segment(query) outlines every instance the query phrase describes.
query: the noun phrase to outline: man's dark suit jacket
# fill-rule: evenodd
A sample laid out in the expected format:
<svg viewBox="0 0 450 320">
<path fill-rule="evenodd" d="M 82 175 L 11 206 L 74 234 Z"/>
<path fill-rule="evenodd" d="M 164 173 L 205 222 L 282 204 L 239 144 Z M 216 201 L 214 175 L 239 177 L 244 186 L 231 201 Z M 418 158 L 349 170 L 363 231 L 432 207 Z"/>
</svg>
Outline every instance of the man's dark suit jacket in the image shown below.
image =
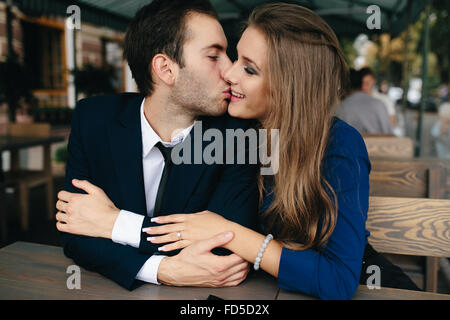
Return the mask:
<svg viewBox="0 0 450 320">
<path fill-rule="evenodd" d="M 68 147 L 69 157 L 66 170 L 65 189 L 70 192 L 83 192 L 72 185 L 71 179 L 85 179 L 103 189 L 118 208 L 146 215 L 146 201 L 144 189 L 142 158 L 142 141 L 140 119 L 140 107 L 144 96 L 132 93 L 89 98 L 79 101 L 74 113 Z M 256 179 L 258 167 L 254 165 L 232 165 L 216 164 L 208 165 L 204 164 L 173 164 L 163 199 L 161 213 L 165 215 L 177 213 L 194 213 L 208 209 L 242 225 L 255 229 L 257 224 L 258 195 Z M 143 282 L 135 280 L 137 274 L 146 261 L 153 253 L 158 252 L 157 246 L 146 241 L 147 234 L 140 232 L 141 236 L 140 248 L 136 248 L 115 243 L 110 239 L 96 238 L 60 233 L 61 242 L 66 256 L 73 259 L 78 265 L 101 274 L 130 290 Z M 250 122 L 225 116 L 218 117 L 205 117 L 201 119 L 203 131 L 213 127 L 221 131 L 225 140 L 225 129 L 249 128 Z M 146 216 L 142 227 L 151 226 L 150 218 Z M 193 154 L 194 130 L 190 134 Z M 203 149 L 210 142 L 203 142 Z"/>
</svg>

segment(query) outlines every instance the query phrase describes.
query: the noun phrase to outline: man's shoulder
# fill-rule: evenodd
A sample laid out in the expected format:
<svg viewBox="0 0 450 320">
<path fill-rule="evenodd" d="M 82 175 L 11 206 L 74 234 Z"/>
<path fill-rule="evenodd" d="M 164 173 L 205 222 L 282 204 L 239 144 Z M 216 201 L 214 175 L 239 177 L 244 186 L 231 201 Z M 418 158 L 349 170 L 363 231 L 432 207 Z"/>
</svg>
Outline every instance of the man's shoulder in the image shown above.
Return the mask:
<svg viewBox="0 0 450 320">
<path fill-rule="evenodd" d="M 362 92 L 357 92 L 349 96 L 346 100 L 346 105 L 349 107 L 360 110 L 364 109 L 371 110 L 372 112 L 373 108 L 385 108 L 383 102 L 377 98 L 368 95 Z"/>
<path fill-rule="evenodd" d="M 137 93 L 128 93 L 113 94 L 109 95 L 95 96 L 79 100 L 75 108 L 80 112 L 85 113 L 85 112 L 94 113 L 100 113 L 107 112 L 107 114 L 111 114 L 111 111 L 116 110 L 122 108 L 129 103 L 135 101 L 141 100 L 145 97 Z"/>
<path fill-rule="evenodd" d="M 367 95 L 366 96 L 365 100 L 366 100 L 368 105 L 370 105 L 370 107 L 378 108 L 380 110 L 385 110 L 386 108 L 384 102 L 381 100 L 379 98 Z"/>
<path fill-rule="evenodd" d="M 341 106 L 343 108 L 349 110 L 356 108 L 361 108 L 361 105 L 363 105 L 362 101 L 364 101 L 366 97 L 359 92 L 355 92 L 348 96 L 342 101 Z"/>
</svg>

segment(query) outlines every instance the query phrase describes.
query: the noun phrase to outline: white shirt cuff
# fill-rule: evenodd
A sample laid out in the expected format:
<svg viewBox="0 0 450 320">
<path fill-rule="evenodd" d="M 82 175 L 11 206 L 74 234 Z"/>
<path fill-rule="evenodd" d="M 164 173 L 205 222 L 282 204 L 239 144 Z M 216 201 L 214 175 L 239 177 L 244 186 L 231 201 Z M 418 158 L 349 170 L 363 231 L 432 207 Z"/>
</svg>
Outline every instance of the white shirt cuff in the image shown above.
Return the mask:
<svg viewBox="0 0 450 320">
<path fill-rule="evenodd" d="M 145 217 L 142 215 L 136 214 L 125 210 L 121 210 L 115 222 L 112 233 L 112 241 L 124 245 L 129 245 L 138 248 L 140 243 L 141 236 L 141 232 L 143 221 Z"/>
<path fill-rule="evenodd" d="M 157 280 L 158 269 L 161 262 L 166 256 L 162 255 L 153 255 L 148 259 L 139 272 L 136 277 L 137 280 L 145 281 L 146 282 L 155 284 L 160 285 L 160 284 Z"/>
</svg>

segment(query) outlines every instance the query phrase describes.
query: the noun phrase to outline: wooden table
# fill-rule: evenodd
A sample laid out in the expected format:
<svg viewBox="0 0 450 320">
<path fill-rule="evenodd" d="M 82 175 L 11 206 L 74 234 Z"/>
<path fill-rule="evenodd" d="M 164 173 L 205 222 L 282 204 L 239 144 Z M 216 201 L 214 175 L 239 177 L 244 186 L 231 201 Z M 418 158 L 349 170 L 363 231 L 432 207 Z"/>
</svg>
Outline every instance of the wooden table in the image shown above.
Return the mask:
<svg viewBox="0 0 450 320">
<path fill-rule="evenodd" d="M 66 282 L 70 274 L 66 273 L 68 266 L 75 265 L 73 261 L 64 256 L 62 248 L 23 242 L 17 242 L 0 250 L 0 299 L 117 299 L 186 300 L 206 300 L 210 294 L 225 299 L 239 299 L 274 300 L 278 291 L 277 283 L 270 277 L 262 273 L 254 274 L 238 287 L 224 288 L 217 289 L 213 288 L 192 288 L 161 286 L 150 284 L 146 284 L 132 291 L 125 290 L 114 282 L 96 273 L 81 269 L 81 289 L 68 290 Z"/>
<path fill-rule="evenodd" d="M 132 291 L 128 291 L 110 280 L 96 273 L 81 269 L 81 289 L 68 290 L 66 282 L 71 273 L 66 273 L 69 266 L 74 265 L 73 261 L 64 256 L 62 248 L 24 242 L 17 242 L 0 250 L 0 299 L 61 299 L 65 300 L 74 299 L 92 300 L 97 299 L 124 299 L 179 300 L 206 300 L 211 294 L 226 300 L 305 300 L 314 298 L 303 294 L 290 292 L 278 289 L 277 281 L 264 272 L 252 273 L 240 286 L 228 288 L 200 288 L 159 286 L 151 284 L 146 284 Z M 360 286 L 354 298 L 364 300 L 377 300 L 412 299 L 416 300 L 441 299 L 450 300 L 450 295 L 446 295 L 385 288 L 378 290 L 369 290 L 364 286 Z"/>
</svg>

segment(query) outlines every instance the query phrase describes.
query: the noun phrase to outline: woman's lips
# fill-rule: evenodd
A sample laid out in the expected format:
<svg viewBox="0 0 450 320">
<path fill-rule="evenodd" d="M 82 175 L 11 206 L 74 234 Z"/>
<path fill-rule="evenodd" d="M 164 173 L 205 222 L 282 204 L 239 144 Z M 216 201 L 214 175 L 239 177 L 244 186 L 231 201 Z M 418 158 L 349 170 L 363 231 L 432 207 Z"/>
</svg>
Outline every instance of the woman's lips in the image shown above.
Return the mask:
<svg viewBox="0 0 450 320">
<path fill-rule="evenodd" d="M 230 101 L 233 102 L 238 102 L 242 100 L 243 100 L 243 98 L 239 98 L 231 95 Z"/>
<path fill-rule="evenodd" d="M 230 90 L 231 98 L 231 102 L 238 102 L 244 99 L 245 97 L 246 96 L 240 93 L 238 93 L 232 90 Z"/>
</svg>

